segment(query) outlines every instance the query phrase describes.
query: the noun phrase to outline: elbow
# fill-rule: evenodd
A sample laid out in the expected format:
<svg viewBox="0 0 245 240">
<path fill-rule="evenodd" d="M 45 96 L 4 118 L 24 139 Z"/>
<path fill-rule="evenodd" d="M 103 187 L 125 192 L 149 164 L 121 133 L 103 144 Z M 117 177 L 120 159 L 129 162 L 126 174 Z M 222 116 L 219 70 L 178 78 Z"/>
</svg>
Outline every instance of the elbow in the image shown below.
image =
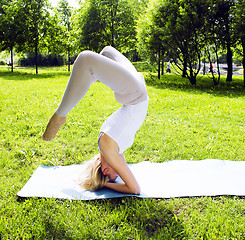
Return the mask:
<svg viewBox="0 0 245 240">
<path fill-rule="evenodd" d="M 141 190 L 140 187 L 141 186 L 138 186 L 134 189 L 133 194 L 137 195 L 140 195 Z"/>
</svg>

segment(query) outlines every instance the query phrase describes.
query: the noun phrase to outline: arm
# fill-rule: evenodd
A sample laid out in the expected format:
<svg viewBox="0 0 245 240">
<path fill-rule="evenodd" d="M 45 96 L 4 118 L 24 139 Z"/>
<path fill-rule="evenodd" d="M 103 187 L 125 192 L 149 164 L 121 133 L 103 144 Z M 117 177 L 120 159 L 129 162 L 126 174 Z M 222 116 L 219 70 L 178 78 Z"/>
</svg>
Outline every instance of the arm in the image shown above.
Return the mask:
<svg viewBox="0 0 245 240">
<path fill-rule="evenodd" d="M 115 183 L 109 182 L 105 184 L 105 188 L 106 187 L 119 192 L 126 193 L 134 194 L 138 195 L 140 194 L 140 190 L 138 191 L 134 191 L 134 192 L 129 189 L 126 185 L 125 183 Z"/>
<path fill-rule="evenodd" d="M 107 135 L 105 134 L 101 137 L 100 142 L 100 148 L 104 157 L 105 161 L 116 171 L 124 182 L 119 184 L 115 183 L 108 182 L 105 186 L 116 191 L 123 192 L 123 193 L 140 194 L 140 188 L 138 183 L 133 174 L 129 168 L 122 154 L 121 157 L 118 153 L 118 146 L 116 142 L 111 138 Z"/>
</svg>

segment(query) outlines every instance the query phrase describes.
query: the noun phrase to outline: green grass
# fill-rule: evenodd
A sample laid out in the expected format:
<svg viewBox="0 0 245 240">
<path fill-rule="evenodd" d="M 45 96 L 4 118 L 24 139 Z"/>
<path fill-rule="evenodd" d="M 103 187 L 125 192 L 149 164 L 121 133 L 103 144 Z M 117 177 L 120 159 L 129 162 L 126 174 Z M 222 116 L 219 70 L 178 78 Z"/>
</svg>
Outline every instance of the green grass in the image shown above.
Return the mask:
<svg viewBox="0 0 245 240">
<path fill-rule="evenodd" d="M 58 134 L 57 138 L 51 142 L 43 142 L 40 137 L 51 115 L 58 105 L 70 74 L 63 68 L 40 69 L 40 75 L 35 75 L 33 69 L 17 69 L 13 74 L 4 68 L 0 68 L 0 112 L 1 116 L 0 127 L 0 239 L 245 239 L 245 205 L 244 198 L 227 196 L 219 197 L 212 197 L 160 199 L 139 199 L 131 197 L 93 201 L 75 201 L 33 198 L 23 199 L 18 198 L 16 194 L 25 184 L 33 172 L 40 164 L 53 165 L 66 165 L 80 163 L 90 158 L 97 153 L 97 136 L 101 125 L 106 118 L 120 106 L 114 99 L 112 92 L 100 83 L 95 83 L 80 104 L 69 114 L 67 123 Z M 233 82 L 228 87 L 223 77 L 219 86 L 213 87 L 211 79 L 201 76 L 197 81 L 197 86 L 191 86 L 188 81 L 172 74 L 164 75 L 159 82 L 154 74 L 145 73 L 150 99 L 149 111 L 146 120 L 136 136 L 135 143 L 125 154 L 127 161 L 131 163 L 147 160 L 157 162 L 192 159 L 197 160 L 211 158 L 244 161 L 245 100 L 241 77 L 234 78 Z"/>
</svg>

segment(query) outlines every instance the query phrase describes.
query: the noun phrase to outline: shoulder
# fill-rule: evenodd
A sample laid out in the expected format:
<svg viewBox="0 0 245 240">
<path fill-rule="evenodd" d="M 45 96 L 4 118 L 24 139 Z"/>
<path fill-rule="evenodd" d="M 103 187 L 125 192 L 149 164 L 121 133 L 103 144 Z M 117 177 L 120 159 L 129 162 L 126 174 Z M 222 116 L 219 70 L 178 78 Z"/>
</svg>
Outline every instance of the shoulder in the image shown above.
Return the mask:
<svg viewBox="0 0 245 240">
<path fill-rule="evenodd" d="M 101 150 L 103 153 L 106 152 L 114 152 L 118 153 L 119 148 L 117 142 L 111 138 L 111 137 L 104 133 L 101 137 L 99 141 L 99 146 Z"/>
</svg>

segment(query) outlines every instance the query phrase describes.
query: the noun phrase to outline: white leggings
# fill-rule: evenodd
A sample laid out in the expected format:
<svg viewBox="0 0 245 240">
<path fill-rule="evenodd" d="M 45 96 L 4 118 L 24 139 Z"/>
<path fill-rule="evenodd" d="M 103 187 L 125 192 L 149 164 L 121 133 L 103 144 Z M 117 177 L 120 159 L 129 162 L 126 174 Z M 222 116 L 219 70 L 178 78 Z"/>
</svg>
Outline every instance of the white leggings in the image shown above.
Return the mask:
<svg viewBox="0 0 245 240">
<path fill-rule="evenodd" d="M 134 141 L 135 134 L 142 124 L 146 116 L 149 101 L 144 79 L 142 74 L 138 73 L 130 61 L 115 49 L 112 47 L 105 47 L 100 54 L 89 51 L 82 52 L 75 61 L 70 78 L 60 105 L 56 111 L 56 114 L 60 116 L 66 116 L 71 109 L 83 98 L 92 83 L 98 80 L 113 90 L 115 98 L 118 102 L 124 105 L 106 119 L 101 128 L 101 132 L 105 133 L 117 142 L 119 149 L 119 153 L 123 153 L 126 149 L 132 145 Z"/>
<path fill-rule="evenodd" d="M 65 117 L 71 109 L 82 99 L 87 92 L 91 84 L 98 80 L 113 90 L 116 100 L 120 103 L 126 105 L 136 104 L 146 100 L 147 98 L 147 92 L 143 76 L 139 73 L 136 70 L 129 60 L 114 48 L 107 46 L 102 51 L 100 54 L 89 51 L 83 51 L 77 58 L 74 64 L 71 75 L 61 102 L 56 112 L 57 115 Z"/>
</svg>

